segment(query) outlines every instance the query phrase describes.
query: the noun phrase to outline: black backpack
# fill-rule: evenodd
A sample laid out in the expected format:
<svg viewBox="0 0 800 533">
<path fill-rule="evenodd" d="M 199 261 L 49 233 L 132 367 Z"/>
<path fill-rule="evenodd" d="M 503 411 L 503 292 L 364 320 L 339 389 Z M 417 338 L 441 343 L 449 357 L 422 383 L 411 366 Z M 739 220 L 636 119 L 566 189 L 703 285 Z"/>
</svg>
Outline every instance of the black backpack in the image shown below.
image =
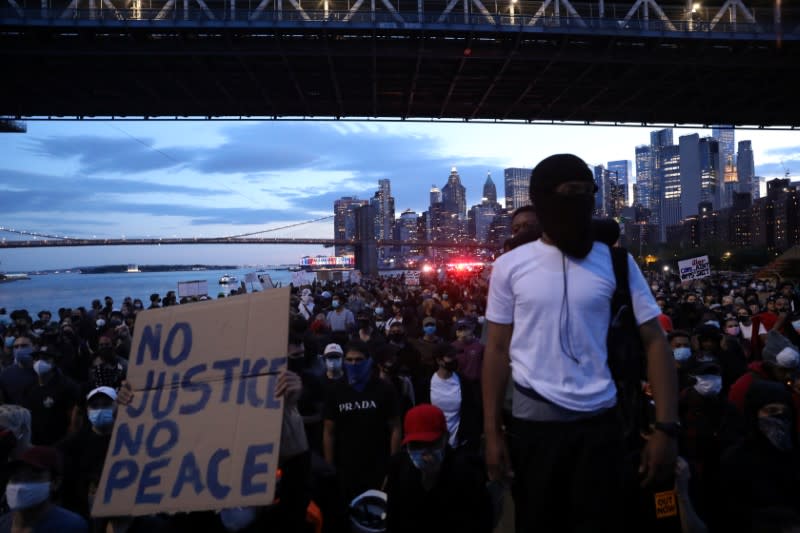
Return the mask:
<svg viewBox="0 0 800 533">
<path fill-rule="evenodd" d="M 611 300 L 611 318 L 607 336 L 608 366 L 617 389 L 617 410 L 622 426 L 626 444 L 631 448 L 638 447 L 643 420 L 641 407 L 643 399 L 641 380 L 645 377 L 644 350 L 634 314 L 628 276 L 628 252 L 624 248 L 609 246 L 616 282 L 616 287 Z"/>
</svg>

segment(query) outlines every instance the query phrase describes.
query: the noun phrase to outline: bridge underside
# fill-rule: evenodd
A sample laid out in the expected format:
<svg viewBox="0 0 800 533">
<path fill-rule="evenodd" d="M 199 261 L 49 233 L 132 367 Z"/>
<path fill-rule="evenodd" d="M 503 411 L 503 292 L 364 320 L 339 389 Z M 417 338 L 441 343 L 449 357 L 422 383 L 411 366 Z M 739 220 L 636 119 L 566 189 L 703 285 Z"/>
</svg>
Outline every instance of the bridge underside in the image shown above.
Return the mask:
<svg viewBox="0 0 800 533">
<path fill-rule="evenodd" d="M 0 116 L 124 117 L 369 117 L 714 124 L 800 126 L 797 81 L 800 77 L 800 39 L 746 39 L 730 33 L 692 35 L 670 32 L 588 31 L 574 26 L 544 27 L 489 27 L 472 24 L 416 25 L 375 23 L 349 24 L 295 22 L 255 25 L 245 22 L 174 23 L 166 27 L 150 24 L 15 24 L 7 22 L 0 27 L 0 54 L 4 74 L 0 86 Z"/>
</svg>

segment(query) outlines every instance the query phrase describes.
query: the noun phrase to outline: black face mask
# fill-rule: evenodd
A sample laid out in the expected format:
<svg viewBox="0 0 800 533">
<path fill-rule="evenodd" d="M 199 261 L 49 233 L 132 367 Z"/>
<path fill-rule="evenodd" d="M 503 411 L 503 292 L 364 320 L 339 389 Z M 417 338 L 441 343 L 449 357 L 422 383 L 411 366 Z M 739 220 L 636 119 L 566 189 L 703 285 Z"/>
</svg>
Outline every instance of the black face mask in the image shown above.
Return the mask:
<svg viewBox="0 0 800 533">
<path fill-rule="evenodd" d="M 397 344 L 403 344 L 405 340 L 405 338 L 403 334 L 397 333 L 395 334 L 390 334 L 388 337 L 390 341 L 391 342 Z"/>
<path fill-rule="evenodd" d="M 453 360 L 449 361 L 445 361 L 443 365 L 445 369 L 451 372 L 453 372 L 457 370 L 458 366 L 458 361 L 456 360 Z"/>
<path fill-rule="evenodd" d="M 594 238 L 592 227 L 592 214 L 594 207 L 594 194 L 563 195 L 550 193 L 538 195 L 536 203 L 536 212 L 543 230 L 559 249 L 565 254 L 578 259 L 586 257 L 592 249 Z"/>
<path fill-rule="evenodd" d="M 301 373 L 305 367 L 305 356 L 289 356 L 287 362 L 287 369 L 295 373 Z"/>
</svg>

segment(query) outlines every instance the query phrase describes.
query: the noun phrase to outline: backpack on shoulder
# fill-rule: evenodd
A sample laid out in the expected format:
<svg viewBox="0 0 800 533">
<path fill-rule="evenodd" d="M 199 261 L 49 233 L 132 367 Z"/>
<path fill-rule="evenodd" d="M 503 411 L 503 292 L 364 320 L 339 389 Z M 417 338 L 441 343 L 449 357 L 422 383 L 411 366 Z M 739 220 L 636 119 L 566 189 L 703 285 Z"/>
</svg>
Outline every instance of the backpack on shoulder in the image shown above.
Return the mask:
<svg viewBox="0 0 800 533">
<path fill-rule="evenodd" d="M 643 424 L 641 407 L 643 399 L 642 380 L 645 375 L 645 356 L 643 346 L 633 310 L 632 299 L 629 286 L 628 265 L 628 253 L 625 248 L 609 246 L 616 283 L 616 287 L 611 300 L 611 319 L 608 330 L 607 343 L 608 358 L 607 363 L 617 390 L 617 410 L 622 425 L 625 442 L 629 449 L 638 448 L 640 443 L 640 432 Z"/>
</svg>

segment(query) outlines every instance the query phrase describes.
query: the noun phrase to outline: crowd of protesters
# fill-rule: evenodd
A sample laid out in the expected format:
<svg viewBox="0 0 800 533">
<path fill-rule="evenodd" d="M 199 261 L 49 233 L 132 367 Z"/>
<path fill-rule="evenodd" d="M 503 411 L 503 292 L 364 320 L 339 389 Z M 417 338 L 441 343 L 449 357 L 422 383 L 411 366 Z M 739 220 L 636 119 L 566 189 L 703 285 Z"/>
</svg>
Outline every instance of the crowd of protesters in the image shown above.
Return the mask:
<svg viewBox="0 0 800 533">
<path fill-rule="evenodd" d="M 491 531 L 501 513 L 499 487 L 488 481 L 482 454 L 481 373 L 488 280 L 484 274 L 449 279 L 423 278 L 420 287 L 408 286 L 403 278 L 363 279 L 360 285 L 321 283 L 292 289 L 288 368 L 299 380 L 296 402 L 306 440 L 297 466 L 284 465 L 279 504 L 253 509 L 99 521 L 90 517 L 91 502 L 101 474 L 127 366 L 136 316 L 144 309 L 141 301 L 127 298 L 117 308 L 111 298 L 93 301 L 90 307 L 36 313 L 16 309 L 2 326 L 3 347 L 0 365 L 0 442 L 8 463 L 2 474 L 6 487 L 0 531 L 111 531 L 186 531 L 200 526 L 211 531 L 349 531 L 358 507 L 349 503 L 374 489 L 388 495 L 385 516 L 374 518 L 389 531 Z M 800 385 L 796 378 L 800 359 L 800 297 L 794 285 L 754 279 L 742 274 L 720 275 L 685 283 L 659 272 L 644 272 L 663 314 L 658 318 L 672 348 L 680 386 L 678 448 L 680 457 L 669 488 L 675 488 L 679 512 L 673 519 L 656 519 L 652 501 L 633 494 L 626 511 L 647 530 L 698 531 L 742 531 L 745 523 L 762 532 L 800 525 L 800 474 L 797 443 L 800 424 Z M 642 440 L 652 433 L 652 402 L 647 400 L 648 383 L 644 381 Z M 180 304 L 169 296 L 162 300 L 154 294 L 150 307 Z"/>
</svg>

